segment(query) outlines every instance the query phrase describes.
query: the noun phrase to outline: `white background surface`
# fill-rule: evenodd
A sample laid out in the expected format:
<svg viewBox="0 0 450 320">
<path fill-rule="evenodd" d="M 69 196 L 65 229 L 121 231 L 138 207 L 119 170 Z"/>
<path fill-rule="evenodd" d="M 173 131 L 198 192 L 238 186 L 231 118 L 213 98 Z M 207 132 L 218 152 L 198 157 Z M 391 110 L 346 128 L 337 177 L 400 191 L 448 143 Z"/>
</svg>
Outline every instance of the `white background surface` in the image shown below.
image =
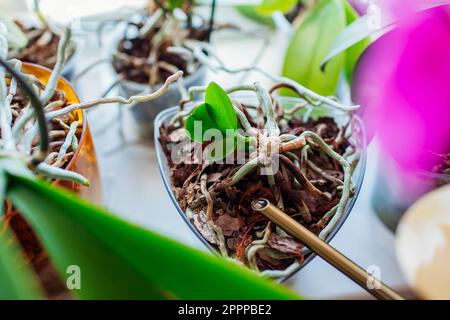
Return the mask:
<svg viewBox="0 0 450 320">
<path fill-rule="evenodd" d="M 191 235 L 190 231 L 178 214 L 164 188 L 157 166 L 154 150 L 149 141 L 137 144 L 132 120 L 127 115 L 125 123 L 127 143 L 119 138 L 117 118 L 117 106 L 109 105 L 100 107 L 89 112 L 88 117 L 98 155 L 104 190 L 104 204 L 114 212 L 126 219 L 192 246 L 203 249 L 201 243 Z M 331 243 L 335 247 L 364 268 L 377 265 L 380 269 L 382 281 L 396 288 L 403 287 L 404 281 L 396 262 L 394 247 L 394 237 L 377 218 L 370 205 L 371 191 L 373 187 L 376 168 L 377 151 L 376 146 L 370 145 L 368 153 L 368 166 L 362 191 L 350 216 Z M 319 258 L 315 259 L 287 282 L 297 292 L 311 298 L 337 298 L 363 294 L 359 297 L 369 297 L 359 287 Z M 225 32 L 215 36 L 213 40 L 222 59 L 231 67 L 248 66 L 261 47 L 263 40 L 257 37 L 250 37 L 231 32 Z M 99 97 L 112 81 L 113 77 L 110 66 L 103 64 L 81 79 L 77 86 L 78 92 L 83 100 Z M 286 35 L 271 32 L 269 44 L 259 66 L 276 73 L 280 70 L 287 41 Z M 111 45 L 97 46 L 94 30 L 81 37 L 80 53 L 77 69 L 108 55 Z M 245 30 L 254 30 L 257 26 L 250 23 L 228 9 L 220 9 L 217 14 L 218 20 L 242 25 Z M 225 86 L 237 81 L 239 77 L 220 74 L 209 74 L 207 78 Z M 117 41 L 113 31 L 108 31 L 109 42 Z M 252 76 L 248 81 L 262 80 L 256 76 Z M 78 12 L 83 12 L 81 7 Z"/>
</svg>

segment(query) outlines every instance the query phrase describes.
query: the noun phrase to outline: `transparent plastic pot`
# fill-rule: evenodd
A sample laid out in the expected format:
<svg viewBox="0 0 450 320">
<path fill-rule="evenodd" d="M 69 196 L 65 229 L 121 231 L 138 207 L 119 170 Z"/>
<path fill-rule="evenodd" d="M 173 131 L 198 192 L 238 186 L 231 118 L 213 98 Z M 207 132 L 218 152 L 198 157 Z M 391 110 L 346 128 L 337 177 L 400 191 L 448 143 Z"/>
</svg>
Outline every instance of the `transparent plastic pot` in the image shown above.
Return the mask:
<svg viewBox="0 0 450 320">
<path fill-rule="evenodd" d="M 176 105 L 180 101 L 181 97 L 177 84 L 172 84 L 164 95 L 152 101 L 136 104 L 130 109 L 134 119 L 138 127 L 139 136 L 145 139 L 153 139 L 154 123 L 156 117 L 158 113 L 170 106 Z M 145 93 L 149 91 L 148 85 L 127 80 L 123 80 L 118 84 L 120 94 L 125 97 L 129 97 Z M 184 84 L 186 88 L 203 85 L 205 81 L 207 69 L 203 66 L 201 66 L 193 73 L 184 78 Z M 155 86 L 155 90 L 159 89 L 162 85 Z"/>
<path fill-rule="evenodd" d="M 158 164 L 164 185 L 171 200 L 175 208 L 181 217 L 198 240 L 201 243 L 209 249 L 215 254 L 219 254 L 213 246 L 207 242 L 191 222 L 179 205 L 173 192 L 170 180 L 170 171 L 165 154 L 159 141 L 160 134 L 159 129 L 162 124 L 168 124 L 178 112 L 178 107 L 176 106 L 163 111 L 157 115 L 155 122 L 155 147 Z M 334 224 L 330 225 L 331 230 L 324 240 L 330 242 L 342 226 L 352 210 L 354 206 L 362 187 L 366 166 L 366 145 L 364 129 L 362 122 L 356 115 L 352 123 L 354 130 L 352 131 L 361 133 L 353 136 L 357 145 L 360 154 L 360 160 L 353 173 L 352 178 L 355 188 L 355 192 L 352 198 L 348 202 L 342 215 L 337 220 L 333 219 L 329 222 Z M 315 107 L 315 111 L 310 116 L 323 116 L 327 115 L 333 117 L 337 123 L 343 125 L 346 118 L 348 119 L 345 113 L 326 107 Z M 303 264 L 292 270 L 285 276 L 278 280 L 284 281 L 296 273 L 309 263 L 317 255 L 310 253 L 305 258 Z M 291 106 L 301 101 L 296 98 L 280 98 L 280 102 L 286 107 Z M 240 96 L 238 95 L 233 98 L 237 99 L 243 103 L 255 103 L 255 99 L 248 96 Z M 185 108 L 191 108 L 196 103 L 193 103 Z"/>
</svg>

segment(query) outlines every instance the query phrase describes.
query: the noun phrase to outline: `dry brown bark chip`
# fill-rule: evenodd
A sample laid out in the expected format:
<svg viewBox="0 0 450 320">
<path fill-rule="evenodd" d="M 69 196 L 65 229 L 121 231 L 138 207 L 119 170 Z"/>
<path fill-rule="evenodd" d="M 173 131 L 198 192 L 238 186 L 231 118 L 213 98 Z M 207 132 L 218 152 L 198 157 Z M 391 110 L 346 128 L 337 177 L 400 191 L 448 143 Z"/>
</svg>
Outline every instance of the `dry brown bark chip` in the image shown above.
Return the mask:
<svg viewBox="0 0 450 320">
<path fill-rule="evenodd" d="M 302 245 L 294 240 L 293 238 L 280 236 L 276 233 L 272 233 L 269 238 L 268 243 L 269 247 L 270 247 L 284 253 L 296 256 L 301 256 L 301 251 Z"/>
<path fill-rule="evenodd" d="M 278 267 L 283 265 L 283 261 L 279 259 L 272 258 L 269 252 L 270 248 L 264 248 L 259 250 L 258 249 L 257 255 L 258 253 L 258 257 L 266 262 L 268 262 L 271 266 Z"/>
<path fill-rule="evenodd" d="M 206 215 L 202 210 L 198 213 L 193 215 L 192 219 L 195 227 L 206 240 L 210 243 L 214 245 L 218 245 L 220 243 L 219 242 L 215 233 L 211 226 L 207 223 L 207 219 Z"/>
<path fill-rule="evenodd" d="M 225 236 L 232 236 L 235 232 L 240 230 L 241 226 L 242 226 L 241 221 L 239 218 L 235 218 L 225 213 L 225 214 L 221 215 L 216 218 L 214 222 L 222 229 Z"/>
</svg>

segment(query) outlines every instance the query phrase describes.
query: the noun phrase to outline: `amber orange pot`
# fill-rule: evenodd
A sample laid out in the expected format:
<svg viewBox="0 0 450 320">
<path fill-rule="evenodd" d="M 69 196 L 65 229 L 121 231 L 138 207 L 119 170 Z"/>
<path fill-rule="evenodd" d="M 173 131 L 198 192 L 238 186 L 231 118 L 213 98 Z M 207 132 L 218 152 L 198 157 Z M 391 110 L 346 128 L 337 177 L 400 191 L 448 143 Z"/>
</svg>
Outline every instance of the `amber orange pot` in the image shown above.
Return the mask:
<svg viewBox="0 0 450 320">
<path fill-rule="evenodd" d="M 82 123 L 82 132 L 79 141 L 79 146 L 71 160 L 67 165 L 66 169 L 79 173 L 88 179 L 92 184 L 88 187 L 82 186 L 73 182 L 56 180 L 53 184 L 75 193 L 81 197 L 96 203 L 100 203 L 102 194 L 100 176 L 94 147 L 86 116 L 84 111 L 78 110 L 73 112 L 74 118 Z M 52 266 L 46 254 L 34 233 L 28 224 L 18 212 L 9 204 L 6 209 L 4 220 L 4 226 L 9 225 L 12 229 L 23 247 L 30 262 L 33 266 L 38 274 L 49 297 L 58 297 L 65 289 Z M 29 63 L 23 63 L 22 72 L 36 76 L 42 83 L 46 84 L 51 74 L 51 70 L 41 66 Z M 65 92 L 68 104 L 78 103 L 79 99 L 74 90 L 65 78 L 59 77 L 57 88 Z"/>
<path fill-rule="evenodd" d="M 93 202 L 100 203 L 101 199 L 101 185 L 100 178 L 95 151 L 85 112 L 77 109 L 73 114 L 76 119 L 82 123 L 82 132 L 78 148 L 73 157 L 66 167 L 66 169 L 79 173 L 88 179 L 91 183 L 90 187 L 82 186 L 72 182 L 63 181 L 59 180 L 54 182 L 55 185 L 61 186 L 75 193 L 84 198 Z M 41 66 L 29 63 L 23 63 L 22 72 L 36 76 L 39 80 L 45 84 L 47 83 L 51 73 L 49 69 Z M 65 92 L 68 104 L 79 103 L 80 101 L 74 90 L 65 78 L 60 77 L 58 81 L 57 89 L 61 90 Z"/>
</svg>

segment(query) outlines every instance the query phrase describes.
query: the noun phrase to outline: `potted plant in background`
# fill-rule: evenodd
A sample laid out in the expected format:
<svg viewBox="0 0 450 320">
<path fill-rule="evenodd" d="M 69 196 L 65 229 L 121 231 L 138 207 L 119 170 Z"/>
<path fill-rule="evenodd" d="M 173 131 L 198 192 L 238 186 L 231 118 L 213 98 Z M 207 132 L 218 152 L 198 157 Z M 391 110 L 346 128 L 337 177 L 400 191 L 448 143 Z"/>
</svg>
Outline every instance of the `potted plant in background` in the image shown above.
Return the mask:
<svg viewBox="0 0 450 320">
<path fill-rule="evenodd" d="M 18 47 L 11 47 L 8 53 L 8 58 L 15 58 L 25 62 L 33 63 L 51 69 L 55 66 L 57 59 L 57 52 L 58 44 L 62 36 L 63 28 L 60 28 L 48 21 L 40 9 L 40 0 L 34 0 L 33 13 L 20 17 L 14 22 L 23 34 L 20 38 L 23 39 Z M 62 75 L 69 80 L 73 76 L 76 56 L 76 43 L 72 40 L 67 47 L 67 60 Z"/>
<path fill-rule="evenodd" d="M 156 151 L 163 179 L 170 196 L 182 217 L 204 244 L 223 255 L 272 277 L 285 279 L 297 271 L 312 258 L 309 251 L 263 217 L 251 209 L 251 200 L 265 196 L 328 242 L 349 214 L 361 186 L 365 161 L 362 127 L 352 113 L 358 106 L 344 105 L 331 98 L 321 96 L 290 79 L 271 75 L 256 68 L 251 69 L 268 76 L 275 84 L 267 90 L 258 83 L 253 85 L 237 84 L 226 91 L 213 82 L 206 87 L 191 88 L 178 107 L 174 107 L 159 114 L 156 122 L 155 135 L 158 140 Z M 222 70 L 233 73 L 248 72 L 248 68 L 232 71 L 220 62 L 214 65 L 207 58 L 216 55 L 205 48 L 197 48 L 193 53 L 213 70 Z M 279 97 L 274 93 L 280 89 L 289 89 L 299 97 L 292 99 Z M 205 100 L 193 100 L 198 93 L 205 93 Z M 252 96 L 238 96 L 236 92 L 253 92 Z M 211 130 L 217 134 L 213 137 L 209 135 Z"/>
<path fill-rule="evenodd" d="M 190 50 L 186 45 L 186 41 L 208 42 L 213 29 L 215 6 L 215 1 L 212 2 L 211 15 L 208 21 L 196 13 L 197 4 L 192 0 L 180 1 L 161 1 L 149 0 L 146 7 L 139 11 L 135 10 L 128 20 L 113 20 L 116 24 L 114 28 L 118 29 L 118 25 L 124 25 L 123 35 L 115 45 L 112 56 L 106 59 L 102 59 L 101 62 L 111 62 L 115 75 L 116 80 L 110 85 L 104 95 L 108 94 L 117 85 L 120 93 L 129 96 L 145 93 L 160 87 L 169 76 L 178 71 L 183 71 L 185 76 L 178 89 L 174 88 L 169 90 L 161 99 L 147 103 L 136 103 L 130 108 L 137 125 L 141 137 L 147 139 L 153 135 L 153 122 L 157 113 L 166 108 L 177 103 L 185 90 L 184 86 L 188 87 L 202 84 L 206 74 L 206 69 L 202 65 L 201 61 L 191 59 Z M 79 78 L 96 66 L 99 62 L 94 62 L 78 74 Z M 104 24 L 111 22 L 107 20 L 99 26 L 100 39 Z"/>
<path fill-rule="evenodd" d="M 35 174 L 44 174 L 51 178 L 62 178 L 87 183 L 81 176 L 63 169 L 59 169 L 46 163 L 50 156 L 50 140 L 47 120 L 76 116 L 73 113 L 102 103 L 131 103 L 137 100 L 143 101 L 156 98 L 163 94 L 170 83 L 181 76 L 180 72 L 167 79 L 166 85 L 153 94 L 126 99 L 120 98 L 101 99 L 84 103 L 70 103 L 68 96 L 66 101 L 69 105 L 57 107 L 51 99 L 62 99 L 61 92 L 55 90 L 63 64 L 65 50 L 70 34 L 67 30 L 58 50 L 58 61 L 45 87 L 41 87 L 36 79 L 22 72 L 20 63 L 15 60 L 6 63 L 7 46 L 5 25 L 0 23 L 0 84 L 2 140 L 0 166 L 1 197 L 11 202 L 30 224 L 51 259 L 61 278 L 72 272 L 78 272 L 78 277 L 66 281 L 66 289 L 71 289 L 70 296 L 75 298 L 96 299 L 202 298 L 285 299 L 299 298 L 289 291 L 229 262 L 199 252 L 149 231 L 130 224 L 38 178 Z M 0 297 L 6 299 L 41 299 L 49 297 L 49 293 L 43 291 L 41 280 L 23 259 L 21 251 L 2 216 L 0 232 Z M 9 103 L 20 96 L 22 100 L 26 96 L 30 107 L 13 123 L 13 106 Z M 23 127 L 18 137 L 14 128 L 28 112 L 32 107 L 34 112 L 27 122 L 33 125 Z M 75 151 L 74 139 L 77 135 L 77 119 L 71 124 L 65 140 L 71 143 Z M 38 134 L 36 148 L 32 150 L 25 149 L 23 133 L 32 138 Z M 4 77 L 6 68 L 8 77 Z M 158 263 L 153 263 L 156 256 Z"/>
</svg>

